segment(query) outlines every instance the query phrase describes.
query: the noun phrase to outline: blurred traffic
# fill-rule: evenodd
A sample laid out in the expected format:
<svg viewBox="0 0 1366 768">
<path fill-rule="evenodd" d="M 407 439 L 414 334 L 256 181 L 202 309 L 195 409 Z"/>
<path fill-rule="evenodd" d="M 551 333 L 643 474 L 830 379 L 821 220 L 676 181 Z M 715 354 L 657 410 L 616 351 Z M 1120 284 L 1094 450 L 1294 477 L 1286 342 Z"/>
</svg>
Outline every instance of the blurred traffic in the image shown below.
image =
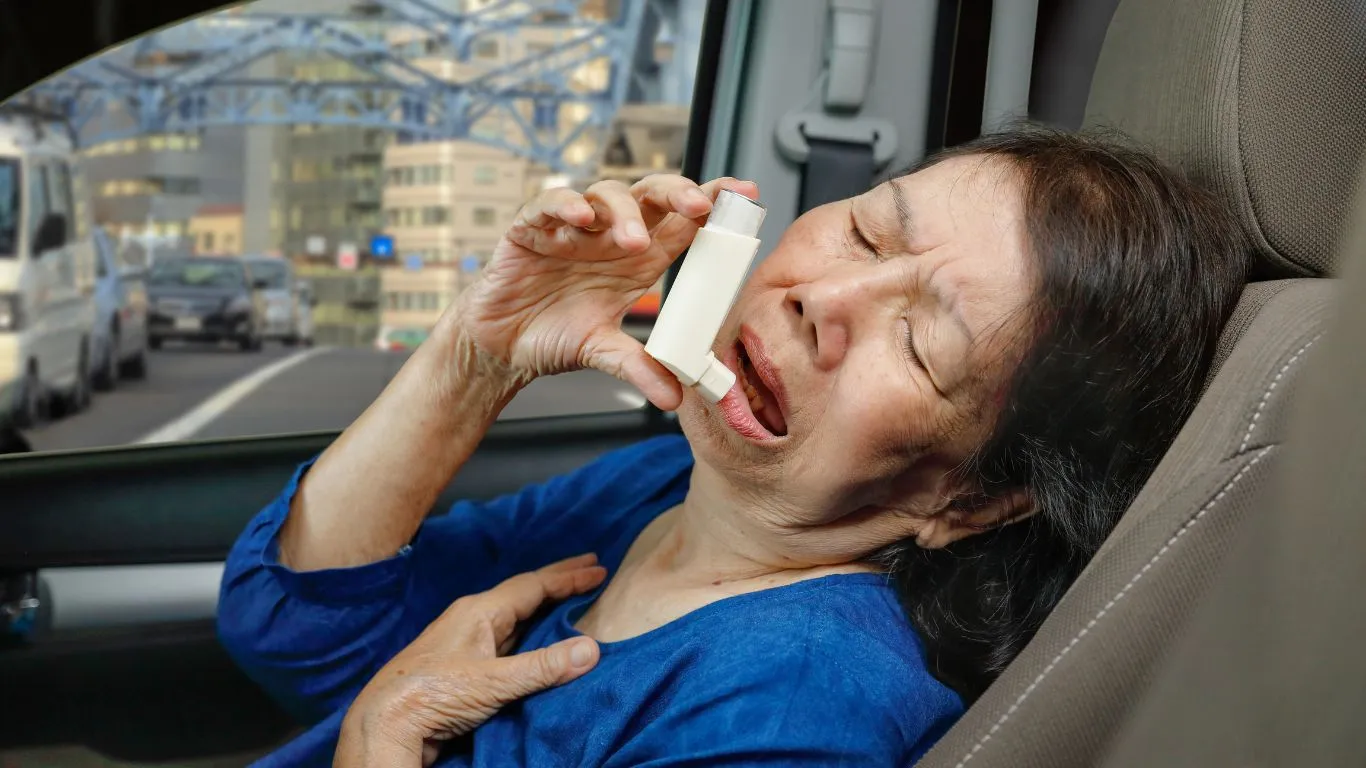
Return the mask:
<svg viewBox="0 0 1366 768">
<path fill-rule="evenodd" d="M 112 446 L 157 437 L 233 436 L 343 427 L 373 398 L 402 359 L 422 342 L 441 313 L 480 273 L 521 203 L 541 190 L 561 185 L 581 189 L 605 178 L 629 184 L 653 172 L 677 173 L 681 166 L 704 3 L 574 2 L 573 25 L 564 11 L 445 0 L 422 4 L 421 23 L 412 23 L 410 0 L 260 0 L 176 25 L 114 48 L 0 106 L 0 428 L 40 449 Z M 517 406 L 511 415 L 638 407 L 641 398 L 610 379 L 587 377 L 548 383 L 565 391 L 561 407 Z M 469 89 L 474 98 L 465 117 L 411 111 L 405 98 L 436 102 L 430 91 Z M 167 84 L 161 118 L 140 107 L 146 89 L 130 91 L 105 71 L 136 72 L 141 81 Z M 628 310 L 626 329 L 644 340 L 660 307 L 660 284 Z M 318 51 L 292 32 L 297 23 L 335 30 L 348 47 Z M 321 105 L 299 82 L 370 105 L 372 112 Z M 182 75 L 228 58 L 233 67 L 183 88 Z M 248 112 L 230 106 L 245 88 L 259 90 L 261 108 Z M 462 25 L 484 29 L 473 46 L 451 47 Z M 272 41 L 240 59 L 243 41 Z M 279 85 L 294 102 L 264 97 Z M 234 420 L 247 411 L 272 415 Z"/>
</svg>

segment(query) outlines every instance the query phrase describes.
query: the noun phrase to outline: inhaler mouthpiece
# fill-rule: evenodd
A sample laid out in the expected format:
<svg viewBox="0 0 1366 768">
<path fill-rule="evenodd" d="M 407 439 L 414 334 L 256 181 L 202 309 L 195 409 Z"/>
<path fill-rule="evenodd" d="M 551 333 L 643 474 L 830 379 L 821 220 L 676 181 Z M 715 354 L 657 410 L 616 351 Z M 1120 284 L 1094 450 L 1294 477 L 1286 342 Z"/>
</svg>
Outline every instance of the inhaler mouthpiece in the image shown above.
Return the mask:
<svg viewBox="0 0 1366 768">
<path fill-rule="evenodd" d="M 723 189 L 717 196 L 706 225 L 699 230 L 668 293 L 645 348 L 648 353 L 676 375 L 685 386 L 696 387 L 709 402 L 717 403 L 735 384 L 735 373 L 714 357 L 711 347 L 747 276 L 760 242 L 756 237 L 767 211 L 764 206 L 738 193 Z"/>
</svg>

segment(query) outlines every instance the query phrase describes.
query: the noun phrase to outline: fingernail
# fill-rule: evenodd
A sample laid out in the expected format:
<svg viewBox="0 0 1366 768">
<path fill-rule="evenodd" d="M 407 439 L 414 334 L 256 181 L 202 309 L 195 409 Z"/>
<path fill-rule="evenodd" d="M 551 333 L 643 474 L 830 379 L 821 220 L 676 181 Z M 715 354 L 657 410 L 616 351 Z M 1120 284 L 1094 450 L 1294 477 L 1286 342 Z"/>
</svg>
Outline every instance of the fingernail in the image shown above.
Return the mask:
<svg viewBox="0 0 1366 768">
<path fill-rule="evenodd" d="M 631 220 L 627 222 L 625 226 L 625 232 L 627 236 L 636 239 L 648 238 L 648 233 L 642 221 Z"/>
<path fill-rule="evenodd" d="M 697 189 L 689 189 L 687 192 L 687 198 L 694 203 L 710 205 L 712 200 L 703 192 Z"/>
<path fill-rule="evenodd" d="M 592 640 L 581 639 L 571 644 L 570 651 L 570 663 L 573 668 L 581 668 L 586 666 L 592 661 Z"/>
</svg>

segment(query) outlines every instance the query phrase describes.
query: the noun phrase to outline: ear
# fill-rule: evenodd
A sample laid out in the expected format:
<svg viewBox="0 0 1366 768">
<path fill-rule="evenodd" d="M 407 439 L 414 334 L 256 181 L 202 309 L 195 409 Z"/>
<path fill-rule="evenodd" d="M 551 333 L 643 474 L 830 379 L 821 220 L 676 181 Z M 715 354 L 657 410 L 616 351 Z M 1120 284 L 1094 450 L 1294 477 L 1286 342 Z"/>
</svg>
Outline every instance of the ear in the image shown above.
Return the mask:
<svg viewBox="0 0 1366 768">
<path fill-rule="evenodd" d="M 939 549 L 969 536 L 1030 517 L 1037 511 L 1027 489 L 1018 488 L 1003 491 L 993 495 L 977 494 L 952 502 L 932 517 L 927 518 L 917 532 L 916 541 L 920 547 L 928 549 Z"/>
</svg>

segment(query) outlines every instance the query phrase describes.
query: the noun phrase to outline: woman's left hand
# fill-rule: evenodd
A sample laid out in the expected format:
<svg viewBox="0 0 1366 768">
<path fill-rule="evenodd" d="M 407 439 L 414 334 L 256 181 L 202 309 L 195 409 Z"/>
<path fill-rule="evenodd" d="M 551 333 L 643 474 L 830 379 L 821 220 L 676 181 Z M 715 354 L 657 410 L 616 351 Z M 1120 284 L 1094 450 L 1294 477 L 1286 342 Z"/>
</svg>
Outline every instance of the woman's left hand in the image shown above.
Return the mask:
<svg viewBox="0 0 1366 768">
<path fill-rule="evenodd" d="M 345 717 L 333 766 L 431 766 L 442 742 L 466 734 L 493 716 L 502 706 L 548 688 L 571 681 L 589 671 L 598 661 L 598 645 L 588 637 L 573 638 L 523 655 L 504 656 L 515 646 L 517 625 L 531 616 L 546 600 L 558 600 L 594 589 L 607 574 L 590 553 L 510 578 L 489 591 L 457 600 L 408 646 L 379 671 L 353 702 Z"/>
</svg>

